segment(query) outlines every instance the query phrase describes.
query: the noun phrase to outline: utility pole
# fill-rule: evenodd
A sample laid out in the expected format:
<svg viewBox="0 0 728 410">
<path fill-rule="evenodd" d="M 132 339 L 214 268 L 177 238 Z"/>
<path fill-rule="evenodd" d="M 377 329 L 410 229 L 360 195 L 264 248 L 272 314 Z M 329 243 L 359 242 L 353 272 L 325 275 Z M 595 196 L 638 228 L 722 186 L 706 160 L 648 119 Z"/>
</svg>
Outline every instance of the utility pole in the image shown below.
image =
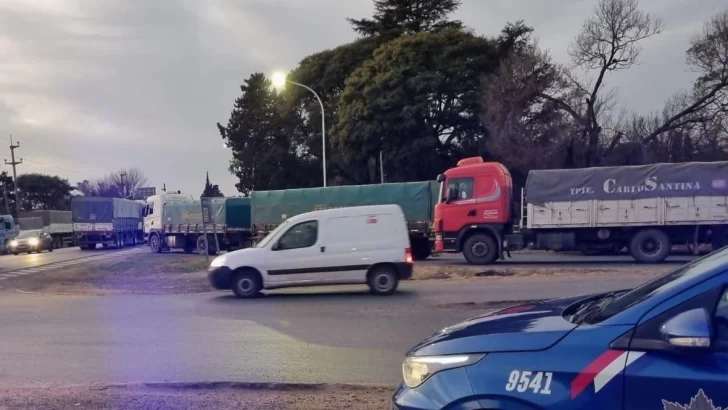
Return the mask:
<svg viewBox="0 0 728 410">
<path fill-rule="evenodd" d="M 20 144 L 19 143 L 15 144 L 13 142 L 12 135 L 10 135 L 10 138 L 11 162 L 8 162 L 5 158 L 5 165 L 12 165 L 13 173 L 14 190 L 15 204 L 14 215 L 17 219 L 20 203 L 18 193 L 18 187 L 17 178 L 16 165 L 22 164 L 22 158 L 16 162 L 14 153 L 15 149 L 19 148 Z"/>
<path fill-rule="evenodd" d="M 383 152 L 381 149 L 379 154 L 380 170 L 380 183 L 384 184 L 384 176 L 383 157 Z"/>
</svg>

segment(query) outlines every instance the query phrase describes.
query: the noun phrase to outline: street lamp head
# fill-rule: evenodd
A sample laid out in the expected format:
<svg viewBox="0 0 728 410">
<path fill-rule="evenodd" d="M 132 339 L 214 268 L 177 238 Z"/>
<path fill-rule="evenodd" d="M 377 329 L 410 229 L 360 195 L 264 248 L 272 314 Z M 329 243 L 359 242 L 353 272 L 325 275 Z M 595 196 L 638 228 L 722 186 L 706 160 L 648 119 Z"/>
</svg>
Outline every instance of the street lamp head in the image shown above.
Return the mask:
<svg viewBox="0 0 728 410">
<path fill-rule="evenodd" d="M 272 82 L 272 84 L 277 88 L 284 88 L 287 80 L 286 77 L 287 77 L 285 73 L 281 72 L 274 72 L 271 78 Z"/>
</svg>

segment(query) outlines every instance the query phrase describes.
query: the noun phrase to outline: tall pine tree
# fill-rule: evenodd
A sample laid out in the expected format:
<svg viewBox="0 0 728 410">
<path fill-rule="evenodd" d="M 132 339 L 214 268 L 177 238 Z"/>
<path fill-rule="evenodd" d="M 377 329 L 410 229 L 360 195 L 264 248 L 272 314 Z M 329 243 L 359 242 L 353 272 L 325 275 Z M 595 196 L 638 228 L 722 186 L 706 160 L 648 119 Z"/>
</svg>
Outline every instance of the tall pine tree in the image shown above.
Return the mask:
<svg viewBox="0 0 728 410">
<path fill-rule="evenodd" d="M 210 181 L 209 176 L 209 171 L 206 174 L 206 180 L 205 187 L 202 193 L 201 197 L 222 197 L 224 196 L 217 184 L 213 185 Z"/>
<path fill-rule="evenodd" d="M 382 37 L 390 39 L 403 34 L 409 34 L 423 32 L 433 32 L 449 27 L 462 28 L 462 22 L 455 20 L 448 20 L 448 16 L 454 12 L 461 4 L 461 0 L 374 0 L 375 12 L 372 19 L 348 19 L 356 32 L 365 37 Z"/>
</svg>

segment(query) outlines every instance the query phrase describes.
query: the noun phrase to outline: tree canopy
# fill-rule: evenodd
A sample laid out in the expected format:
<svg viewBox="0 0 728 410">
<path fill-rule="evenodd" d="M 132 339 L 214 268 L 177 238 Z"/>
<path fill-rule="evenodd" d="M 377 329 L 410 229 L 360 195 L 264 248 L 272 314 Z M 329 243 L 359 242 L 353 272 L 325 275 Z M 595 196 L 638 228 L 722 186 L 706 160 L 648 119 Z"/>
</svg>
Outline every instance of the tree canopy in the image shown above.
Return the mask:
<svg viewBox="0 0 728 410">
<path fill-rule="evenodd" d="M 24 211 L 37 210 L 66 210 L 70 209 L 70 204 L 71 192 L 74 188 L 69 184 L 68 180 L 55 176 L 36 173 L 18 175 L 17 181 L 19 193 L 20 209 Z"/>
<path fill-rule="evenodd" d="M 701 33 L 697 33 L 686 53 L 687 64 L 699 77 L 688 91 L 676 88 L 674 96 L 648 114 L 634 113 L 622 108 L 616 91 L 607 85 L 615 72 L 626 70 L 639 62 L 645 40 L 660 34 L 664 25 L 658 16 L 643 12 L 638 0 L 599 0 L 568 48 L 570 61 L 556 62 L 538 44 L 535 33 L 523 22 L 508 23 L 497 37 L 480 36 L 452 17 L 461 0 L 374 0 L 374 14 L 369 18 L 347 19 L 360 37 L 354 41 L 304 57 L 288 76 L 288 80 L 306 85 L 322 98 L 327 133 L 326 146 L 322 146 L 321 107 L 311 90 L 291 84 L 276 91 L 262 73 L 255 73 L 245 80 L 226 126 L 217 127 L 234 155 L 229 170 L 239 178 L 237 189 L 245 194 L 257 190 L 321 186 L 322 153 L 325 149 L 329 184 L 379 183 L 381 167 L 389 181 L 429 180 L 464 157 L 477 155 L 504 163 L 519 184 L 531 169 L 631 164 L 671 161 L 728 159 L 728 56 L 728 10 L 710 19 Z"/>
</svg>

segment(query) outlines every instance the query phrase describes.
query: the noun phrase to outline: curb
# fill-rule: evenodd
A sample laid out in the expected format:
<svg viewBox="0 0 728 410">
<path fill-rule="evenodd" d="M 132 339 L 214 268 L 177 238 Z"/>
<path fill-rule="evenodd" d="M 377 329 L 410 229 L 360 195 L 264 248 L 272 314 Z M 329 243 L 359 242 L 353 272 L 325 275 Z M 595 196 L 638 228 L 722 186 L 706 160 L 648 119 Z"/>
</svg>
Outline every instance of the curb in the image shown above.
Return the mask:
<svg viewBox="0 0 728 410">
<path fill-rule="evenodd" d="M 69 384 L 33 385 L 12 387 L 12 389 L 33 389 L 46 390 L 62 388 L 87 388 L 92 391 L 103 391 L 111 389 L 129 389 L 142 388 L 164 390 L 210 390 L 225 389 L 248 390 L 293 391 L 301 391 L 320 392 L 334 389 L 350 391 L 394 390 L 397 384 L 369 384 L 365 383 L 359 384 L 333 383 L 292 383 L 270 382 L 248 382 L 226 381 L 207 381 L 205 382 L 154 382 L 132 383 L 103 383 Z"/>
</svg>

